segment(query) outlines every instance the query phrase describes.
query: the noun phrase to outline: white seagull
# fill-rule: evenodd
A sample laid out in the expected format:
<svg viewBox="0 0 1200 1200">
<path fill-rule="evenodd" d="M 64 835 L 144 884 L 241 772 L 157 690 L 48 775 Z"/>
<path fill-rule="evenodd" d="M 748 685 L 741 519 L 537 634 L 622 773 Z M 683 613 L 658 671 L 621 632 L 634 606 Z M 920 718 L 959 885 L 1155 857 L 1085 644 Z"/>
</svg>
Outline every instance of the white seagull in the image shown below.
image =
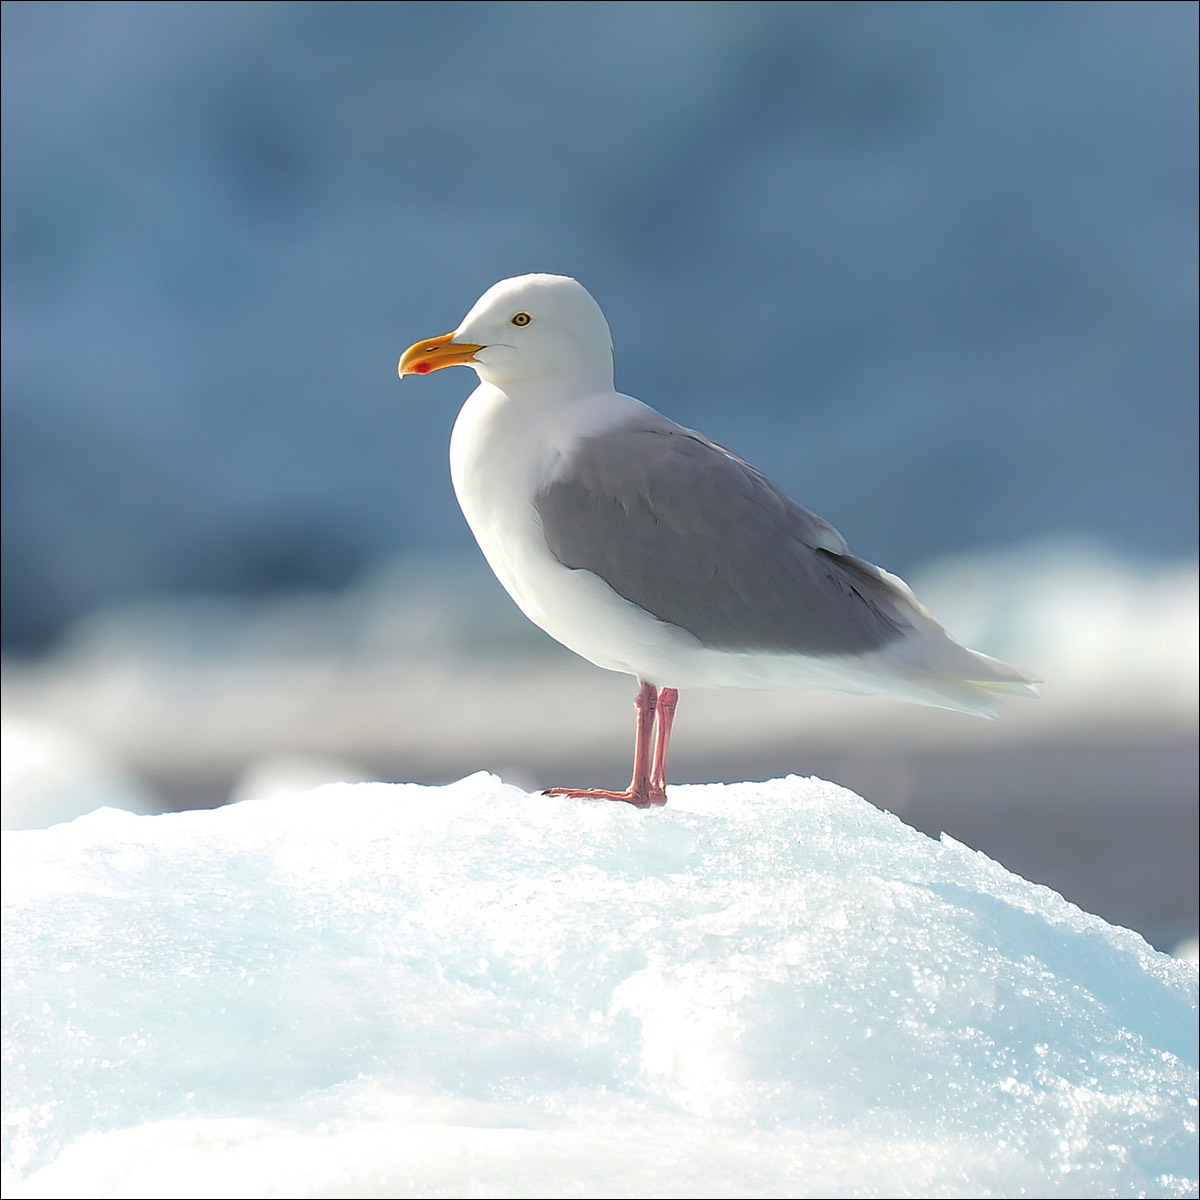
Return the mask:
<svg viewBox="0 0 1200 1200">
<path fill-rule="evenodd" d="M 479 299 L 454 332 L 413 344 L 398 361 L 400 377 L 466 364 L 480 379 L 455 422 L 450 449 L 451 478 L 463 513 L 492 570 L 526 616 L 566 647 L 598 666 L 638 678 L 633 776 L 627 790 L 552 788 L 547 794 L 620 800 L 642 807 L 666 803 L 666 757 L 679 688 L 807 686 L 878 695 L 981 715 L 994 715 L 1004 694 L 1036 694 L 1035 680 L 1006 664 L 955 643 L 898 577 L 850 554 L 843 536 L 733 452 L 613 389 L 612 335 L 593 297 L 573 278 L 532 273 L 499 282 Z"/>
</svg>

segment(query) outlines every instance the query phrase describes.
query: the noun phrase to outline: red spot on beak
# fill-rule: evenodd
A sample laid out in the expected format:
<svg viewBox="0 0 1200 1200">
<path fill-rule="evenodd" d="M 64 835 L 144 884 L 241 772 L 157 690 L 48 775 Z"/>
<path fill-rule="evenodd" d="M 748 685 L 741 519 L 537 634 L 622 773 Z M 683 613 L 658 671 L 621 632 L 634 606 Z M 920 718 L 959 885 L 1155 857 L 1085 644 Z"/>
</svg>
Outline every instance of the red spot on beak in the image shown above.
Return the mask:
<svg viewBox="0 0 1200 1200">
<path fill-rule="evenodd" d="M 415 364 L 412 369 L 415 373 L 426 374 L 431 371 L 431 365 L 426 359 Z"/>
</svg>

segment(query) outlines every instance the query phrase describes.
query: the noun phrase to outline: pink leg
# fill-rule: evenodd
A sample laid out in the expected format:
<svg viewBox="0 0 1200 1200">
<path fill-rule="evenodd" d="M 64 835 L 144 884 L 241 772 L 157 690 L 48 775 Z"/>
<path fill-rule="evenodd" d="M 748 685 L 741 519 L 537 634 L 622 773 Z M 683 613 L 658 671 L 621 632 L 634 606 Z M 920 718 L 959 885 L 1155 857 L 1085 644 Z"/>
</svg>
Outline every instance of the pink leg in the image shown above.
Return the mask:
<svg viewBox="0 0 1200 1200">
<path fill-rule="evenodd" d="M 654 755 L 650 781 L 651 797 L 661 797 L 660 803 L 666 804 L 666 762 L 672 725 L 678 701 L 678 690 L 673 688 L 663 688 L 658 692 L 657 705 L 657 723 Z"/>
<path fill-rule="evenodd" d="M 659 691 L 654 685 L 642 681 L 635 701 L 636 715 L 636 730 L 633 774 L 629 787 L 624 792 L 599 789 L 549 788 L 544 794 L 583 798 L 594 798 L 624 801 L 639 807 L 666 804 L 664 771 L 666 748 L 664 736 L 660 725 L 651 767 L 651 747 L 654 736 L 659 705 Z M 668 737 L 677 694 L 673 689 L 664 689 L 662 694 L 671 693 L 670 715 L 667 719 L 666 733 Z M 662 779 L 662 784 L 656 787 L 654 779 Z"/>
</svg>

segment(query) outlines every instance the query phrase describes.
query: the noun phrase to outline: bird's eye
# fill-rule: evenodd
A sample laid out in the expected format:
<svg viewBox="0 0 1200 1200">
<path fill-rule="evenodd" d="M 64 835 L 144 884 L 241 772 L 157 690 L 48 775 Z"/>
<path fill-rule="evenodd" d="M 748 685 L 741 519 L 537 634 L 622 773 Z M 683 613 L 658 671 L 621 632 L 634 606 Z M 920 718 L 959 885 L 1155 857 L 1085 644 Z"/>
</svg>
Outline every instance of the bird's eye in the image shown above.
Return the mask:
<svg viewBox="0 0 1200 1200">
<path fill-rule="evenodd" d="M 511 319 L 511 323 L 515 326 L 522 327 L 526 326 L 531 322 L 531 318 L 529 314 L 523 311 L 515 314 Z"/>
</svg>

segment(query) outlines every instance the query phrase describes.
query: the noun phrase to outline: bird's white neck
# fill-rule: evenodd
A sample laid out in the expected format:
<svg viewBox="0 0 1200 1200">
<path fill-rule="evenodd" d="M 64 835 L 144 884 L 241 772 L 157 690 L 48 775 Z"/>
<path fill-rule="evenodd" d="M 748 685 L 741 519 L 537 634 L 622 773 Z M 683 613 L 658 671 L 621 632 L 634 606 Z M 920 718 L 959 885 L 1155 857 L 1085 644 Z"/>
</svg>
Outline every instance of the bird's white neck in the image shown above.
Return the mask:
<svg viewBox="0 0 1200 1200">
<path fill-rule="evenodd" d="M 575 358 L 559 364 L 542 357 L 526 374 L 520 362 L 488 363 L 486 348 L 472 365 L 481 382 L 523 400 L 548 395 L 563 399 L 612 392 L 614 368 L 611 350 L 598 352 L 588 359 Z"/>
</svg>

